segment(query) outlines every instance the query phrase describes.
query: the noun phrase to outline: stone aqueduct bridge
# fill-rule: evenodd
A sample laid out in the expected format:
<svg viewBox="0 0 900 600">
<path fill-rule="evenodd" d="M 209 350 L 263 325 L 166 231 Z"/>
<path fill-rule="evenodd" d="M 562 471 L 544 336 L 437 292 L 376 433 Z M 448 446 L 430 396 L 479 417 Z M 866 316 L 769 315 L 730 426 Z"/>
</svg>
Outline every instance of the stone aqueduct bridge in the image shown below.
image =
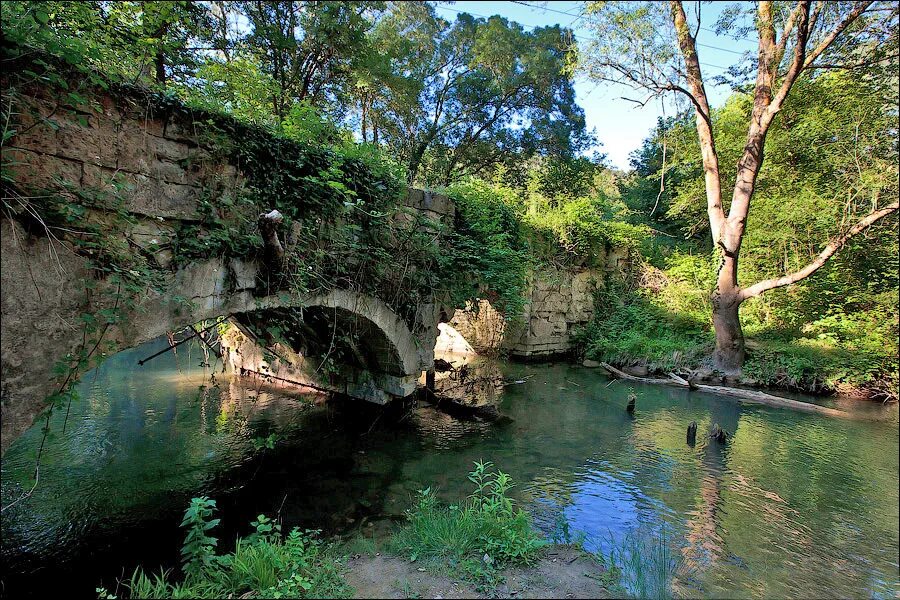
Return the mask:
<svg viewBox="0 0 900 600">
<path fill-rule="evenodd" d="M 3 146 L 4 169 L 13 175 L 15 185 L 5 191 L 2 221 L 2 336 L 2 450 L 33 423 L 63 379 L 53 366 L 85 348 L 82 315 L 107 307 L 87 283 L 95 279 L 88 260 L 63 239 L 65 232 L 34 226 L 24 196 L 95 188 L 114 175 L 128 184 L 119 190 L 130 224 L 107 234 L 147 252 L 167 274 L 165 292 L 145 291 L 117 323 L 103 330 L 102 344 L 94 356 L 120 351 L 197 322 L 227 315 L 239 327 L 225 338 L 232 367 L 265 371 L 285 379 L 304 381 L 379 403 L 411 394 L 422 372 L 432 369 L 439 322 L 453 317 L 455 307 L 443 306 L 433 292 L 417 298 L 415 317 L 402 319 L 381 299 L 345 289 L 310 295 L 282 292 L 265 296 L 258 287 L 260 265 L 252 260 L 215 257 L 176 267 L 167 246 L 179 224 L 197 222 L 202 185 L 212 175 L 225 187 L 238 183 L 243 175 L 234 164 L 206 160 L 199 171 L 190 157 L 212 155 L 187 121 L 152 115 L 140 102 L 99 92 L 96 101 L 102 110 L 83 109 L 41 89 L 30 89 L 17 97 L 18 133 Z M 509 332 L 489 309 L 474 317 L 459 310 L 454 322 L 478 349 L 504 347 L 523 356 L 566 351 L 570 326 L 590 318 L 591 292 L 603 273 L 582 269 L 535 280 L 523 327 Z M 364 366 L 343 364 L 326 376 L 311 368 L 295 349 L 274 345 L 264 349 L 247 341 L 252 335 L 247 325 L 283 308 L 304 312 L 354 322 L 360 334 L 358 344 L 370 359 Z M 403 204 L 446 226 L 453 223 L 455 210 L 448 198 L 412 189 Z M 614 268 L 621 257 L 612 252 L 599 270 Z"/>
</svg>

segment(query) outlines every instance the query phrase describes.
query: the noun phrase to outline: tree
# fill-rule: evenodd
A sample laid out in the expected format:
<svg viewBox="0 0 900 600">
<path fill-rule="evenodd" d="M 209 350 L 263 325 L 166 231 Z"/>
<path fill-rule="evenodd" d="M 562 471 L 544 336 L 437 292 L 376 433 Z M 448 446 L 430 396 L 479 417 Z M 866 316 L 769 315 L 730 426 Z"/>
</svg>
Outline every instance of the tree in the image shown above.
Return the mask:
<svg viewBox="0 0 900 600">
<path fill-rule="evenodd" d="M 132 82 L 155 83 L 164 88 L 170 80 L 184 81 L 192 76 L 200 59 L 197 44 L 205 44 L 211 34 L 209 12 L 199 3 L 179 0 L 171 2 L 138 1 L 105 2 L 99 1 L 77 2 L 6 2 L 3 11 L 3 31 L 12 41 L 70 58 L 75 62 L 88 61 L 93 67 Z"/>
<path fill-rule="evenodd" d="M 815 273 L 855 236 L 899 209 L 896 194 L 886 199 L 876 192 L 870 199 L 868 210 L 841 227 L 810 263 L 797 270 L 743 287 L 738 282 L 739 257 L 749 218 L 751 202 L 763 162 L 767 134 L 798 81 L 823 69 L 859 69 L 862 75 L 879 68 L 896 68 L 898 51 L 897 4 L 877 2 L 798 2 L 793 4 L 758 1 L 754 25 L 758 43 L 750 116 L 744 145 L 735 169 L 734 186 L 726 214 L 712 110 L 706 93 L 696 39 L 702 13 L 698 2 L 694 18 L 690 20 L 681 1 L 673 0 L 667 3 L 592 2 L 587 9 L 599 35 L 585 63 L 590 73 L 601 79 L 628 83 L 649 93 L 648 98 L 671 92 L 682 94 L 692 104 L 703 167 L 707 217 L 713 246 L 719 255 L 717 282 L 711 297 L 716 343 L 714 362 L 723 372 L 740 370 L 746 356 L 739 312 L 742 303 L 769 290 L 793 284 Z M 719 23 L 720 29 L 728 29 L 728 23 L 739 23 L 738 15 L 730 13 Z"/>
<path fill-rule="evenodd" d="M 368 2 L 310 1 L 282 0 L 272 1 L 253 0 L 241 2 L 241 8 L 252 29 L 243 41 L 264 72 L 270 76 L 277 86 L 270 91 L 273 113 L 280 119 L 286 115 L 294 102 L 303 101 L 337 103 L 337 97 L 345 90 L 356 61 L 372 50 L 367 45 L 366 33 L 373 24 L 368 14 L 381 9 L 382 3 Z"/>
<path fill-rule="evenodd" d="M 444 185 L 465 175 L 483 175 L 512 154 L 525 159 L 536 154 L 571 155 L 587 143 L 583 112 L 575 103 L 573 85 L 565 70 L 574 48 L 568 32 L 556 26 L 525 31 L 522 26 L 497 16 L 485 19 L 462 13 L 452 24 L 436 16 L 432 6 L 422 3 L 396 3 L 373 31 L 373 45 L 391 58 L 371 65 L 359 83 L 365 135 L 387 144 L 408 167 L 410 181 Z"/>
</svg>

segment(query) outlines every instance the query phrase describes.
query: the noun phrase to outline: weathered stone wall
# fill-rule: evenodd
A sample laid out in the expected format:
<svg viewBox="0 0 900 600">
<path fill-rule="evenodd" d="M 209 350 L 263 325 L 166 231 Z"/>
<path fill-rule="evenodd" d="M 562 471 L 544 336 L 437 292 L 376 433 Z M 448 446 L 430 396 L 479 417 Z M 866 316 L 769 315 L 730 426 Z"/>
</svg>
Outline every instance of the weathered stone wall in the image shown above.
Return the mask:
<svg viewBox="0 0 900 600">
<path fill-rule="evenodd" d="M 624 249 L 612 248 L 596 258 L 590 267 L 573 267 L 569 268 L 547 267 L 532 275 L 528 291 L 528 298 L 520 320 L 508 323 L 486 300 L 480 300 L 477 311 L 471 305 L 455 313 L 449 324 L 465 338 L 479 354 L 506 352 L 515 357 L 524 358 L 550 357 L 569 353 L 573 349 L 572 335 L 576 329 L 590 321 L 594 313 L 594 295 L 599 286 L 604 285 L 608 274 L 625 270 L 629 255 Z"/>
<path fill-rule="evenodd" d="M 38 87 L 16 97 L 17 133 L 2 147 L 3 163 L 11 170 L 18 188 L 31 191 L 48 191 L 74 199 L 76 192 L 89 190 L 94 194 L 109 193 L 121 201 L 123 209 L 131 214 L 134 224 L 121 234 L 140 248 L 153 248 L 159 265 L 168 266 L 172 257 L 170 247 L 176 229 L 181 223 L 199 221 L 199 199 L 204 195 L 220 199 L 238 194 L 243 179 L 235 166 L 213 158 L 212 150 L 192 128 L 192 124 L 177 113 L 163 113 L 126 96 L 113 98 L 109 93 L 92 98 L 90 106 L 77 105 L 47 94 L 45 89 Z"/>
</svg>

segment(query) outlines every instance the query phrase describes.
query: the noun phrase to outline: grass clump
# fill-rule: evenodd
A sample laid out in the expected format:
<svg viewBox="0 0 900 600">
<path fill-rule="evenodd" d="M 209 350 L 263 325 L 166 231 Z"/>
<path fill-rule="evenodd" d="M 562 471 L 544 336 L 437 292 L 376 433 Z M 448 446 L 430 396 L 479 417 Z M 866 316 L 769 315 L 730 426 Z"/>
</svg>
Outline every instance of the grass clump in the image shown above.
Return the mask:
<svg viewBox="0 0 900 600">
<path fill-rule="evenodd" d="M 639 535 L 633 532 L 612 543 L 608 552 L 597 552 L 597 558 L 606 568 L 602 582 L 606 588 L 615 594 L 647 599 L 669 599 L 677 596 L 674 587 L 676 577 L 686 575 L 687 567 L 683 556 L 672 547 L 669 537 L 664 529 L 659 535 Z"/>
<path fill-rule="evenodd" d="M 218 555 L 215 551 L 218 540 L 209 533 L 220 521 L 212 518 L 216 502 L 206 497 L 194 498 L 186 512 L 182 525 L 187 531 L 182 551 L 182 579 L 175 581 L 171 569 L 149 575 L 140 566 L 123 585 L 125 598 L 285 598 L 349 597 L 350 591 L 340 573 L 336 562 L 325 557 L 315 531 L 304 531 L 294 528 L 286 535 L 282 535 L 279 524 L 261 514 L 251 524 L 255 530 L 249 536 L 237 539 L 234 552 Z M 99 598 L 116 598 L 114 594 L 101 587 L 97 589 Z"/>
<path fill-rule="evenodd" d="M 416 505 L 407 512 L 408 523 L 395 534 L 392 543 L 394 550 L 414 561 L 421 559 L 444 561 L 455 571 L 480 587 L 492 587 L 502 582 L 499 572 L 506 565 L 531 563 L 537 556 L 538 550 L 546 544 L 535 530 L 525 512 L 516 507 L 507 494 L 514 485 L 509 475 L 499 470 L 494 471 L 492 462 L 477 462 L 467 478 L 474 484 L 474 491 L 462 503 L 448 506 L 440 504 L 432 488 L 420 489 Z"/>
</svg>

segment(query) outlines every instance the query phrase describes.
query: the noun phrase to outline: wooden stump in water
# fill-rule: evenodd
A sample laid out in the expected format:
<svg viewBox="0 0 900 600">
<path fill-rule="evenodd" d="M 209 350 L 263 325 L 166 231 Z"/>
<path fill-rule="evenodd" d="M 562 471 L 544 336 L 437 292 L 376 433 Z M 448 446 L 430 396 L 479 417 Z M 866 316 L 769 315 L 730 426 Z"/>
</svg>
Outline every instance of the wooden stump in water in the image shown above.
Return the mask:
<svg viewBox="0 0 900 600">
<path fill-rule="evenodd" d="M 727 439 L 728 433 L 722 429 L 718 423 L 715 423 L 712 428 L 710 432 L 709 437 L 715 440 L 720 443 L 724 443 Z"/>
<path fill-rule="evenodd" d="M 697 425 L 696 421 L 692 421 L 688 426 L 687 431 L 687 444 L 692 447 L 694 447 L 696 442 Z"/>
</svg>

